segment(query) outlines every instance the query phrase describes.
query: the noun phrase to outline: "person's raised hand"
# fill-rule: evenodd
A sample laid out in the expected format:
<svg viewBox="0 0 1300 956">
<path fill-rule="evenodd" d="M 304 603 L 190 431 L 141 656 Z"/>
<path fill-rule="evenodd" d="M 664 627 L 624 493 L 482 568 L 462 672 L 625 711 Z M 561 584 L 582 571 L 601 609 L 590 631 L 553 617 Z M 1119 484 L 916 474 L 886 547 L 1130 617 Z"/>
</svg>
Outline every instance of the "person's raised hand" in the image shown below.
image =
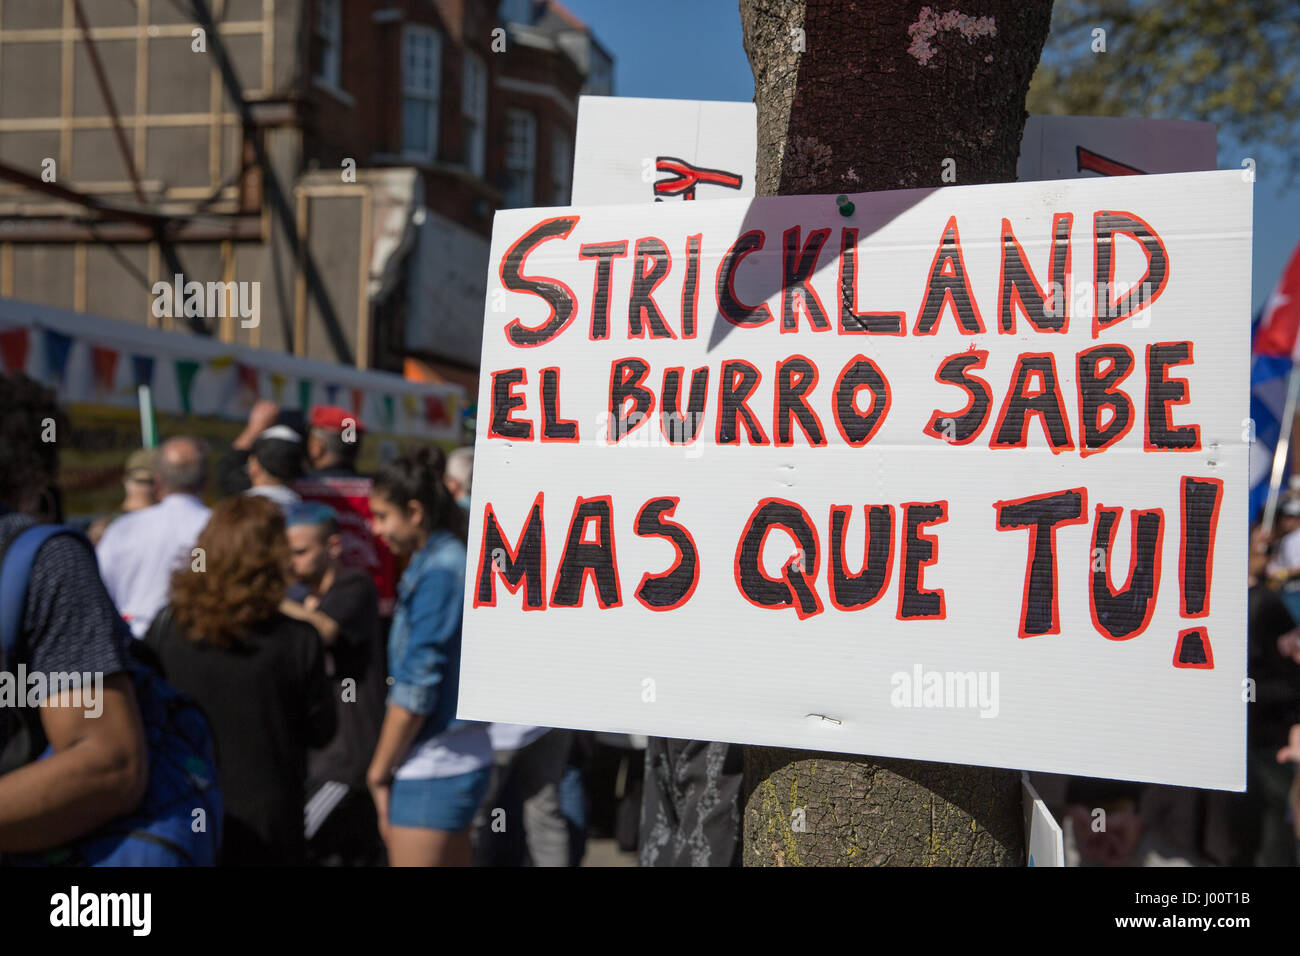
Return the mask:
<svg viewBox="0 0 1300 956">
<path fill-rule="evenodd" d="M 250 429 L 256 429 L 258 434 L 275 425 L 279 417 L 280 407 L 276 402 L 268 399 L 258 399 L 250 410 L 248 421 Z"/>
<path fill-rule="evenodd" d="M 258 399 L 250 410 L 247 423 L 243 430 L 232 443 L 233 448 L 247 451 L 262 432 L 276 424 L 279 418 L 280 408 L 277 403 L 268 399 Z"/>
</svg>

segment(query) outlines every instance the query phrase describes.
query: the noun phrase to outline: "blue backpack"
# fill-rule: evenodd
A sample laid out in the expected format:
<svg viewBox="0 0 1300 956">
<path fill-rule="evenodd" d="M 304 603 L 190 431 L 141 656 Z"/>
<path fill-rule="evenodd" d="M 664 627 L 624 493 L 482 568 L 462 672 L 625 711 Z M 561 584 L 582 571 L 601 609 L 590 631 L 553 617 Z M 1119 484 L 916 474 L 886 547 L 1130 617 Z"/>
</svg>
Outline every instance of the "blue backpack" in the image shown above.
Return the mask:
<svg viewBox="0 0 1300 956">
<path fill-rule="evenodd" d="M 111 821 L 63 847 L 38 853 L 4 854 L 4 864 L 15 866 L 211 866 L 216 863 L 221 837 L 223 805 L 217 778 L 212 736 L 206 719 L 194 702 L 171 687 L 141 652 L 140 641 L 131 641 L 127 665 L 146 735 L 148 754 L 148 783 L 144 798 L 133 813 Z M 0 667 L 11 671 L 26 661 L 22 629 L 23 612 L 32 564 L 41 545 L 55 534 L 71 534 L 94 554 L 93 546 L 79 532 L 65 525 L 35 525 L 20 533 L 10 546 L 0 568 Z M 46 743 L 37 712 L 21 707 L 23 713 L 4 749 L 5 757 L 27 750 L 27 759 L 44 759 L 53 752 Z"/>
</svg>

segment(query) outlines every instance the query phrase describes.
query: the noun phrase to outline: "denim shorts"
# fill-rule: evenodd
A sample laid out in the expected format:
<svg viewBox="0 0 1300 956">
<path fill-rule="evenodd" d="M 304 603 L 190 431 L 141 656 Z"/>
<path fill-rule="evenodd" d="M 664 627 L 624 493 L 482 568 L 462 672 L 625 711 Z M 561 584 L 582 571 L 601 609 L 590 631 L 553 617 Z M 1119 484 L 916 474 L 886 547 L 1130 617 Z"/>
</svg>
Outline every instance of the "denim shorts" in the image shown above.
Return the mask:
<svg viewBox="0 0 1300 956">
<path fill-rule="evenodd" d="M 492 774 L 492 767 L 488 766 L 467 773 L 441 778 L 411 778 L 394 780 L 390 791 L 389 822 L 391 826 L 424 828 L 458 833 L 471 825 L 479 806 L 486 797 Z"/>
</svg>

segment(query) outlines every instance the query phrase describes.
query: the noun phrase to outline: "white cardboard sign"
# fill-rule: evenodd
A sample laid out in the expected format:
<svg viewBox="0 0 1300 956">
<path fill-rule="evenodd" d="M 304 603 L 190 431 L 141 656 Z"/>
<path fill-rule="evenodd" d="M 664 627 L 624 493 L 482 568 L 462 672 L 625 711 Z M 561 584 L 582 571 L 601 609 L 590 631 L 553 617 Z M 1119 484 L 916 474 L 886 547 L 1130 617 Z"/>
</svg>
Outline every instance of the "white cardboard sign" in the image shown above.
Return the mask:
<svg viewBox="0 0 1300 956">
<path fill-rule="evenodd" d="M 695 101 L 648 98 L 582 96 L 579 101 L 574 164 L 572 203 L 578 205 L 751 197 L 755 194 L 756 108 L 752 102 Z"/>
<path fill-rule="evenodd" d="M 900 757 L 1241 790 L 1245 767 L 1247 403 L 1251 188 L 1235 171 L 859 193 L 847 218 L 827 195 L 498 212 L 489 264 L 459 704 L 463 718 Z"/>
<path fill-rule="evenodd" d="M 1025 823 L 1026 865 L 1030 867 L 1065 867 L 1063 830 L 1052 815 L 1049 809 L 1029 780 L 1027 773 L 1022 772 L 1022 807 Z"/>
<path fill-rule="evenodd" d="M 584 96 L 579 101 L 572 198 L 575 205 L 681 200 L 687 197 L 702 200 L 753 196 L 756 149 L 756 109 L 754 103 Z M 1119 117 L 1032 115 L 1026 120 L 1017 167 L 1018 182 L 1076 178 L 1214 170 L 1217 165 L 1216 126 L 1208 122 Z M 703 168 L 715 175 L 696 173 Z"/>
<path fill-rule="evenodd" d="M 1026 121 L 1017 168 L 1017 179 L 1022 182 L 1083 177 L 1168 173 L 1212 170 L 1217 167 L 1216 125 L 1208 122 L 1122 117 L 1031 115 Z"/>
</svg>

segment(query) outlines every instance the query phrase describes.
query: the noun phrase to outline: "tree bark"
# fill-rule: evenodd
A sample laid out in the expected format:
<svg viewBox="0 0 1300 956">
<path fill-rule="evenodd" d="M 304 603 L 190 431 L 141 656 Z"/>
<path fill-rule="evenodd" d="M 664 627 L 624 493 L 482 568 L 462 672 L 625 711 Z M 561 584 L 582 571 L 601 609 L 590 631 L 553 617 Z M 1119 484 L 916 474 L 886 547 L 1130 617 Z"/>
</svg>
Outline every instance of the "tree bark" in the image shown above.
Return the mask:
<svg viewBox="0 0 1300 956">
<path fill-rule="evenodd" d="M 944 5 L 881 0 L 739 0 L 744 42 L 754 75 L 758 130 L 757 195 L 820 194 L 1013 181 L 1025 119 L 1024 101 L 1051 23 L 1051 0 L 972 0 L 958 11 Z M 1024 865 L 1019 773 L 1001 769 L 750 747 L 745 760 L 744 865 Z"/>
</svg>

